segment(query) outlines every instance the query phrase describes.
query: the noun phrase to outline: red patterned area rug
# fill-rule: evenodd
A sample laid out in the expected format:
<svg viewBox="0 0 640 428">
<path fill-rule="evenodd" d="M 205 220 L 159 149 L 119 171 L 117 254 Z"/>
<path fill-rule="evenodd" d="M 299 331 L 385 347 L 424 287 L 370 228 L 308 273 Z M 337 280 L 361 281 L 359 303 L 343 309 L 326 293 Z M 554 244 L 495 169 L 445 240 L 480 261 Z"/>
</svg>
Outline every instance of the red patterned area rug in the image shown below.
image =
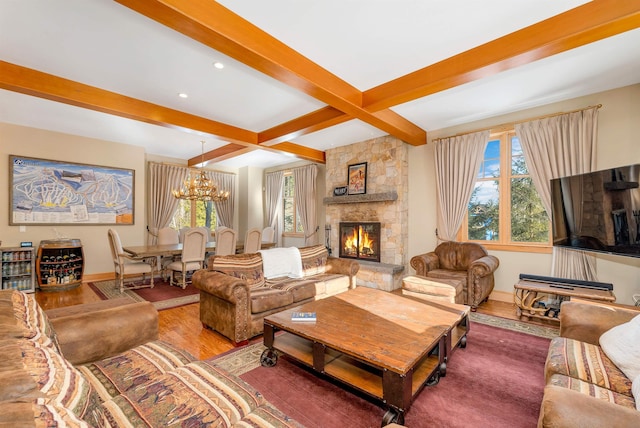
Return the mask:
<svg viewBox="0 0 640 428">
<path fill-rule="evenodd" d="M 124 297 L 128 297 L 136 301 L 149 301 L 159 310 L 167 309 L 194 303 L 199 302 L 199 290 L 190 284 L 184 289 L 180 287 L 172 286 L 167 282 L 155 277 L 153 288 L 144 288 L 133 290 L 124 290 L 121 294 L 115 281 L 111 280 L 89 283 L 90 288 L 102 299 L 105 300 Z"/>
<path fill-rule="evenodd" d="M 437 385 L 424 388 L 414 401 L 405 418 L 405 425 L 410 428 L 429 427 L 461 427 L 524 428 L 536 426 L 544 387 L 544 366 L 550 339 L 472 321 L 466 348 L 456 350 L 449 361 L 446 374 Z M 261 367 L 258 362 L 263 346 L 259 343 L 246 347 L 237 353 L 245 353 L 251 363 L 234 357 L 234 352 L 215 359 L 217 364 L 233 371 L 263 394 L 268 401 L 287 414 L 309 428 L 340 427 L 379 427 L 386 410 L 302 368 L 283 357 L 279 358 L 276 366 L 269 368 Z"/>
</svg>

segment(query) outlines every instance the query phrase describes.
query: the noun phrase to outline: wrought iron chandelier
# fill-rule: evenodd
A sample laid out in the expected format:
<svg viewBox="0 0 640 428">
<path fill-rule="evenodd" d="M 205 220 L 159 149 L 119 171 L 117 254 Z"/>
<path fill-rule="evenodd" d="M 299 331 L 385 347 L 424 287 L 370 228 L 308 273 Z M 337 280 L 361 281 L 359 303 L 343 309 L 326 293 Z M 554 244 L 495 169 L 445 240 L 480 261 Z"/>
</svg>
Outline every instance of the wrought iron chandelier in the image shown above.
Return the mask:
<svg viewBox="0 0 640 428">
<path fill-rule="evenodd" d="M 173 196 L 179 199 L 199 201 L 212 201 L 217 202 L 227 200 L 229 196 L 229 191 L 219 190 L 214 182 L 208 178 L 205 171 L 201 169 L 198 173 L 192 176 L 190 172 L 181 189 L 176 189 L 172 190 Z M 204 165 L 204 141 L 202 141 L 202 146 L 201 165 Z"/>
</svg>

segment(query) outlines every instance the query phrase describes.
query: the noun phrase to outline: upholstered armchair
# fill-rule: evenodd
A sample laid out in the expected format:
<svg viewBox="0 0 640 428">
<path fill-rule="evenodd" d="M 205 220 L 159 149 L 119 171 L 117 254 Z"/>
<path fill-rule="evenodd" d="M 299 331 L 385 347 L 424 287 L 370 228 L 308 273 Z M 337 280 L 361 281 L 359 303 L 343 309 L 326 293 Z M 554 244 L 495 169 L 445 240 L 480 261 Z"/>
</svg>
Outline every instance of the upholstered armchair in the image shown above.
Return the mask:
<svg viewBox="0 0 640 428">
<path fill-rule="evenodd" d="M 489 255 L 482 245 L 475 243 L 450 241 L 442 243 L 432 252 L 414 256 L 409 263 L 415 270 L 417 275 L 426 277 L 435 280 L 439 278 L 461 280 L 463 284 L 464 303 L 471 306 L 472 311 L 476 310 L 479 304 L 486 300 L 494 287 L 494 277 L 493 272 L 499 267 L 499 261 L 495 256 Z"/>
</svg>

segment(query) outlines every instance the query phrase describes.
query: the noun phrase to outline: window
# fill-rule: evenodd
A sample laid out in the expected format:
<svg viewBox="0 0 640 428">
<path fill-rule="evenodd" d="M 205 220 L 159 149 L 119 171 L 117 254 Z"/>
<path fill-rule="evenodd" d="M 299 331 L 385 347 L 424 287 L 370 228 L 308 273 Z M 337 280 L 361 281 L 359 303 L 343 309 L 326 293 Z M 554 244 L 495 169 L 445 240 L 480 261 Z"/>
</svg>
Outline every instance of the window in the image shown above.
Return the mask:
<svg viewBox="0 0 640 428">
<path fill-rule="evenodd" d="M 217 225 L 217 218 L 214 203 L 209 201 L 210 202 L 183 200 L 179 200 L 179 204 L 175 213 L 169 226 L 174 229 L 178 230 L 184 227 L 196 227 L 205 226 L 214 231 Z"/>
<path fill-rule="evenodd" d="M 283 202 L 284 226 L 284 235 L 296 236 L 304 235 L 304 233 L 297 210 L 295 198 L 295 192 L 294 177 L 291 172 L 286 172 L 284 176 Z"/>
<path fill-rule="evenodd" d="M 497 135 L 487 144 L 467 212 L 466 220 L 461 229 L 461 240 L 477 241 L 490 248 L 498 249 L 502 248 L 530 250 L 536 247 L 546 249 L 550 246 L 550 221 L 530 176 L 525 162 L 519 139 L 512 130 Z"/>
</svg>

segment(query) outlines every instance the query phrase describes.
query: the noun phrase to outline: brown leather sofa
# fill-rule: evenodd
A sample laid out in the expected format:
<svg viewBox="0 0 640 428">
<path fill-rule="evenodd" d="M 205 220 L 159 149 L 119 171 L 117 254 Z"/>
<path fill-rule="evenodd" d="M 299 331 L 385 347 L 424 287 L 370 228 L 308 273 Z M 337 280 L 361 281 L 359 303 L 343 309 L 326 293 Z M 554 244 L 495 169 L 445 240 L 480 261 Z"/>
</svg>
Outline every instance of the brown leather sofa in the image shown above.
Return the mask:
<svg viewBox="0 0 640 428">
<path fill-rule="evenodd" d="M 134 302 L 129 299 L 110 300 L 58 309 L 44 312 L 30 294 L 3 289 L 0 293 L 0 413 L 0 427 L 41 427 L 146 426 L 157 427 L 174 426 L 236 426 L 301 428 L 300 424 L 292 420 L 268 403 L 260 393 L 237 377 L 216 366 L 215 362 L 196 361 L 194 357 L 168 343 L 158 340 L 158 316 L 155 308 L 150 302 Z"/>
<path fill-rule="evenodd" d="M 298 248 L 303 272 L 300 278 L 293 278 L 286 276 L 266 279 L 263 266 L 263 257 L 261 253 L 238 254 L 225 256 L 210 256 L 207 267 L 193 274 L 193 285 L 200 290 L 200 319 L 204 325 L 224 335 L 237 345 L 245 343 L 251 338 L 263 333 L 264 317 L 304 303 L 343 292 L 356 287 L 356 275 L 359 269 L 358 261 L 329 257 L 326 248 L 322 245 Z"/>
<path fill-rule="evenodd" d="M 413 257 L 410 261 L 411 266 L 415 269 L 416 275 L 425 277 L 435 281 L 439 279 L 454 279 L 463 282 L 463 299 L 465 304 L 471 306 L 471 310 L 475 311 L 480 303 L 486 300 L 494 288 L 494 271 L 499 267 L 499 261 L 497 257 L 488 254 L 486 250 L 482 245 L 475 243 L 450 241 L 439 244 L 433 252 L 418 255 Z"/>
<path fill-rule="evenodd" d="M 625 323 L 640 314 L 638 310 L 611 305 L 582 301 L 566 301 L 561 304 L 560 316 L 560 337 L 554 338 L 551 342 L 545 367 L 545 376 L 546 384 L 537 427 L 560 428 L 604 427 L 640 427 L 640 412 L 636 409 L 634 397 L 631 391 L 632 383 L 604 353 L 599 345 L 599 339 L 602 334 L 613 327 Z"/>
</svg>

